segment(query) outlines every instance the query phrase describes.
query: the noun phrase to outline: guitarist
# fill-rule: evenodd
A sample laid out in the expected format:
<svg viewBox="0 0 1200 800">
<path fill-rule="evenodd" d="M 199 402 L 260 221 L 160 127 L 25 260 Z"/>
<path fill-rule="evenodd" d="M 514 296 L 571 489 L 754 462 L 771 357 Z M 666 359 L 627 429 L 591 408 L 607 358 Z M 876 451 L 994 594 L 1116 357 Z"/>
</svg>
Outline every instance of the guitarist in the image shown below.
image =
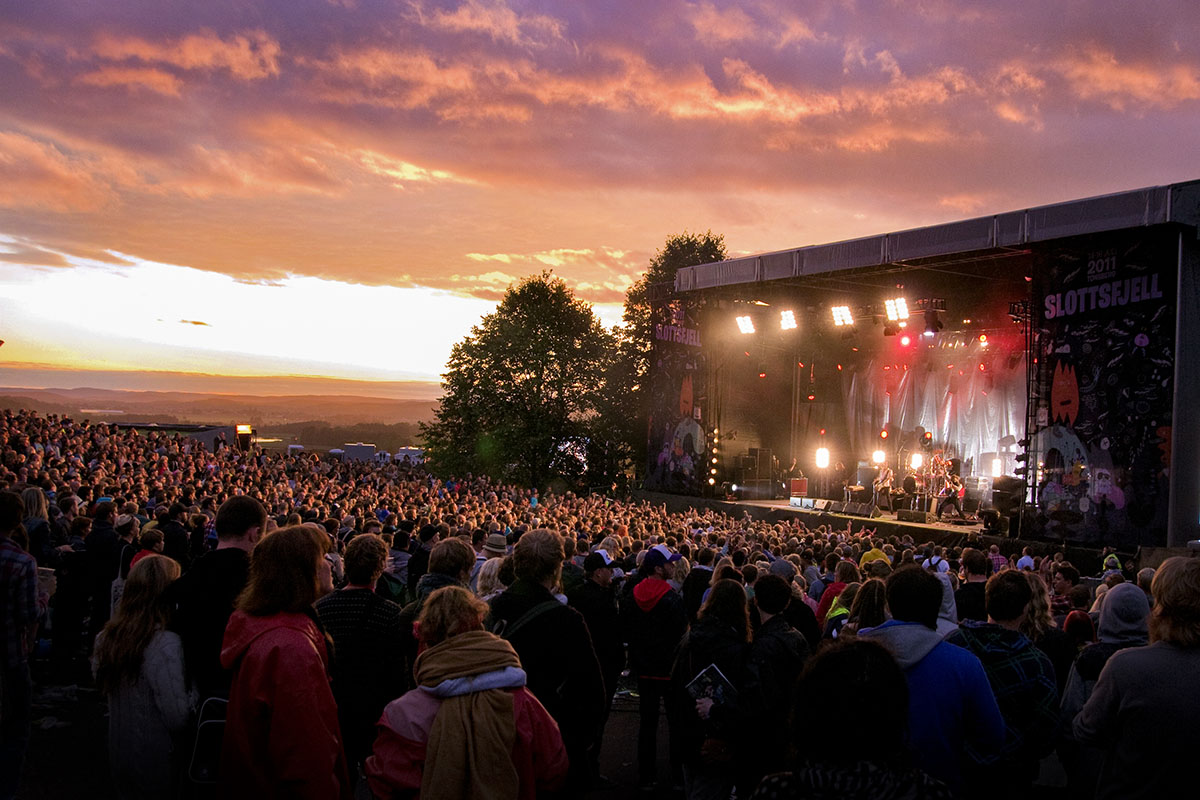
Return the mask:
<svg viewBox="0 0 1200 800">
<path fill-rule="evenodd" d="M 883 508 L 886 502 L 886 507 L 889 512 L 894 512 L 891 500 L 891 491 L 894 478 L 894 474 L 890 466 L 885 463 L 881 467 L 878 475 L 873 482 L 873 489 L 874 493 L 873 500 L 874 504 L 879 508 Z"/>
<path fill-rule="evenodd" d="M 953 506 L 959 518 L 965 518 L 961 503 L 961 496 L 965 492 L 965 488 L 957 474 L 949 473 L 946 484 L 942 490 L 937 511 L 937 518 L 941 520 L 943 511 L 949 506 Z"/>
</svg>

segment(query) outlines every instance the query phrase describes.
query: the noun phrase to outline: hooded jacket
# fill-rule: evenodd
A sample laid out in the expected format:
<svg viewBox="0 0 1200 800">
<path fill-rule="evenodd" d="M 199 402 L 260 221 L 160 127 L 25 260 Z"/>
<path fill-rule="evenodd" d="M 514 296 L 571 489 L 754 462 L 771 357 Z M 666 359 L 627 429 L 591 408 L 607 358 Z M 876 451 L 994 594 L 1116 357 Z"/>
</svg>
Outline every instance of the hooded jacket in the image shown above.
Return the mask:
<svg viewBox="0 0 1200 800">
<path fill-rule="evenodd" d="M 1136 584 L 1124 583 L 1116 586 L 1107 593 L 1101 608 L 1098 641 L 1083 648 L 1071 669 L 1062 698 L 1063 721 L 1070 722 L 1086 703 L 1104 666 L 1114 653 L 1126 648 L 1148 644 L 1148 618 L 1151 608 L 1144 592 Z"/>
<path fill-rule="evenodd" d="M 941 605 L 939 609 L 936 631 L 944 637 L 957 629 L 959 621 L 954 591 L 949 574 L 937 572 L 934 575 L 942 585 L 943 591 Z"/>
<path fill-rule="evenodd" d="M 977 751 L 973 754 L 979 764 L 993 764 L 1002 761 L 1017 762 L 1027 767 L 1036 767 L 1036 762 L 1053 750 L 1059 726 L 1059 698 L 1054 670 L 1049 658 L 1024 635 L 996 624 L 966 621 L 946 641 L 973 652 L 982 662 L 1006 725 L 1006 737 L 1002 752 L 996 758 Z"/>
<path fill-rule="evenodd" d="M 910 740 L 914 765 L 958 790 L 962 787 L 962 769 L 966 744 L 978 753 L 998 753 L 1003 745 L 1005 732 L 1004 721 L 980 660 L 969 652 L 946 642 L 941 634 L 919 623 L 891 620 L 878 627 L 861 631 L 858 636 L 882 643 L 893 655 L 904 672 L 908 683 Z"/>
<path fill-rule="evenodd" d="M 259 618 L 235 610 L 226 629 L 221 655 L 222 667 L 234 670 L 223 743 L 220 776 L 220 796 L 231 798 L 349 798 L 351 790 L 328 668 L 330 659 L 324 635 L 311 615 L 287 612 Z"/>
<path fill-rule="evenodd" d="M 665 680 L 670 677 L 675 651 L 688 626 L 687 617 L 682 598 L 661 578 L 651 576 L 638 581 L 631 592 L 623 594 L 621 601 L 621 616 L 629 647 L 632 672 L 636 677 Z"/>
</svg>

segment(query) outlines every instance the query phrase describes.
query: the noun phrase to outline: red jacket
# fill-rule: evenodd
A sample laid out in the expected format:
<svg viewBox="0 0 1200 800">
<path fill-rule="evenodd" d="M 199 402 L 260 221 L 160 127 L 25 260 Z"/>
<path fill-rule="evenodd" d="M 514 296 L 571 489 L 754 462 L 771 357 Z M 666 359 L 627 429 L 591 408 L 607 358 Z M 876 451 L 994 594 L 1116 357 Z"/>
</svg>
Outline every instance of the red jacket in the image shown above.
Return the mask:
<svg viewBox="0 0 1200 800">
<path fill-rule="evenodd" d="M 823 593 L 815 613 L 818 624 L 823 631 L 828 613 L 834 601 L 843 592 L 847 585 L 845 582 L 834 582 L 827 587 Z"/>
<path fill-rule="evenodd" d="M 375 798 L 416 797 L 420 790 L 429 732 L 442 700 L 433 694 L 419 688 L 410 691 L 387 706 L 379 722 L 373 755 L 366 760 L 365 769 L 372 792 Z M 525 688 L 513 689 L 513 711 L 516 733 L 511 756 L 520 781 L 517 800 L 533 800 L 540 795 L 560 788 L 567 774 L 568 759 L 557 724 L 536 698 Z"/>
<path fill-rule="evenodd" d="M 284 613 L 259 618 L 235 610 L 226 628 L 221 655 L 222 666 L 234 670 L 223 743 L 219 795 L 229 798 L 304 798 L 308 800 L 334 800 L 351 795 L 352 787 L 349 781 L 335 703 L 328 673 L 329 657 L 324 636 L 310 617 L 300 613 Z"/>
</svg>

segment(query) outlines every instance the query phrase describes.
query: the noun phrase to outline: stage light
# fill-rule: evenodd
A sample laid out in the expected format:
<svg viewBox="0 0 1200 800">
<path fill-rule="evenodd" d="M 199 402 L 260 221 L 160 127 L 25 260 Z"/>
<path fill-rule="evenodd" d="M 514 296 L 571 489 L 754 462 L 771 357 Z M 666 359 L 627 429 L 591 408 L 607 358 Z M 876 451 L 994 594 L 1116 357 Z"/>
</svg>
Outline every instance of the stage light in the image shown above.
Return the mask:
<svg viewBox="0 0 1200 800">
<path fill-rule="evenodd" d="M 905 335 L 906 336 L 901 337 L 900 342 L 901 346 L 907 347 L 911 344 L 911 340 L 909 336 Z"/>
<path fill-rule="evenodd" d="M 908 319 L 909 313 L 906 298 L 890 298 L 885 300 L 885 306 L 887 319 L 893 321 Z"/>
<path fill-rule="evenodd" d="M 713 457 L 711 461 L 711 463 L 716 464 L 718 463 L 718 458 L 714 457 Z"/>
<path fill-rule="evenodd" d="M 760 371 L 757 376 L 761 379 L 765 379 L 765 378 L 767 374 L 765 371 Z"/>
<path fill-rule="evenodd" d="M 881 440 L 886 440 L 890 434 L 886 428 L 881 430 L 879 435 Z"/>
<path fill-rule="evenodd" d="M 938 319 L 938 312 L 935 310 L 927 310 L 924 315 L 925 323 L 924 336 L 931 337 L 944 327 L 942 322 Z"/>
<path fill-rule="evenodd" d="M 717 469 L 715 468 L 713 468 L 710 470 L 710 474 L 714 475 L 717 474 Z"/>
<path fill-rule="evenodd" d="M 835 326 L 846 326 L 853 325 L 854 321 L 849 306 L 835 306 L 831 308 Z"/>
<path fill-rule="evenodd" d="M 872 453 L 872 459 L 873 463 L 877 464 L 883 464 L 886 460 L 886 453 L 882 450 L 877 450 Z"/>
<path fill-rule="evenodd" d="M 814 401 L 815 399 L 815 395 L 813 394 L 809 394 L 806 398 L 810 401 Z"/>
<path fill-rule="evenodd" d="M 830 453 L 828 448 L 823 447 L 816 449 L 815 460 L 816 466 L 821 469 L 828 468 L 830 460 Z"/>
<path fill-rule="evenodd" d="M 735 483 L 733 485 L 732 483 L 730 488 L 733 493 L 735 493 L 739 490 L 739 486 Z"/>
<path fill-rule="evenodd" d="M 716 484 L 715 478 L 710 478 L 707 483 L 711 486 L 715 485 L 715 482 Z"/>
<path fill-rule="evenodd" d="M 923 453 L 913 453 L 910 458 L 910 465 L 913 470 L 920 470 L 924 462 Z"/>
<path fill-rule="evenodd" d="M 751 334 L 755 333 L 755 327 L 752 318 L 748 315 L 736 317 L 736 322 L 741 333 L 746 334 Z"/>
<path fill-rule="evenodd" d="M 1003 476 L 1003 460 L 1000 458 L 992 458 L 992 477 L 999 477 Z"/>
<path fill-rule="evenodd" d="M 794 312 L 790 310 L 785 310 L 781 312 L 780 319 L 780 326 L 782 330 L 788 330 L 795 329 L 797 325 Z"/>
<path fill-rule="evenodd" d="M 819 435 L 824 436 L 826 433 L 826 429 L 823 428 L 819 430 Z"/>
<path fill-rule="evenodd" d="M 978 340 L 982 346 L 986 346 L 988 343 L 988 338 L 986 334 L 980 334 Z"/>
</svg>

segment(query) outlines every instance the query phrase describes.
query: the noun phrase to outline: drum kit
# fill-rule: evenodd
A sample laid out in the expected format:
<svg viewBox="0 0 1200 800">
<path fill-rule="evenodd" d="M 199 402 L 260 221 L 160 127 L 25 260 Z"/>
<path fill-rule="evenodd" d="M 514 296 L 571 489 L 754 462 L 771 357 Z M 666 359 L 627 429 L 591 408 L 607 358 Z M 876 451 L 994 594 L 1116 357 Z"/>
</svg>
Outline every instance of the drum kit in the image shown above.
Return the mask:
<svg viewBox="0 0 1200 800">
<path fill-rule="evenodd" d="M 933 510 L 933 499 L 947 496 L 953 492 L 961 494 L 963 489 L 962 484 L 953 470 L 953 456 L 944 450 L 933 451 L 930 458 L 919 467 L 914 468 L 910 466 L 902 483 L 906 493 L 912 496 L 914 507 L 919 500 L 924 509 Z"/>
</svg>

